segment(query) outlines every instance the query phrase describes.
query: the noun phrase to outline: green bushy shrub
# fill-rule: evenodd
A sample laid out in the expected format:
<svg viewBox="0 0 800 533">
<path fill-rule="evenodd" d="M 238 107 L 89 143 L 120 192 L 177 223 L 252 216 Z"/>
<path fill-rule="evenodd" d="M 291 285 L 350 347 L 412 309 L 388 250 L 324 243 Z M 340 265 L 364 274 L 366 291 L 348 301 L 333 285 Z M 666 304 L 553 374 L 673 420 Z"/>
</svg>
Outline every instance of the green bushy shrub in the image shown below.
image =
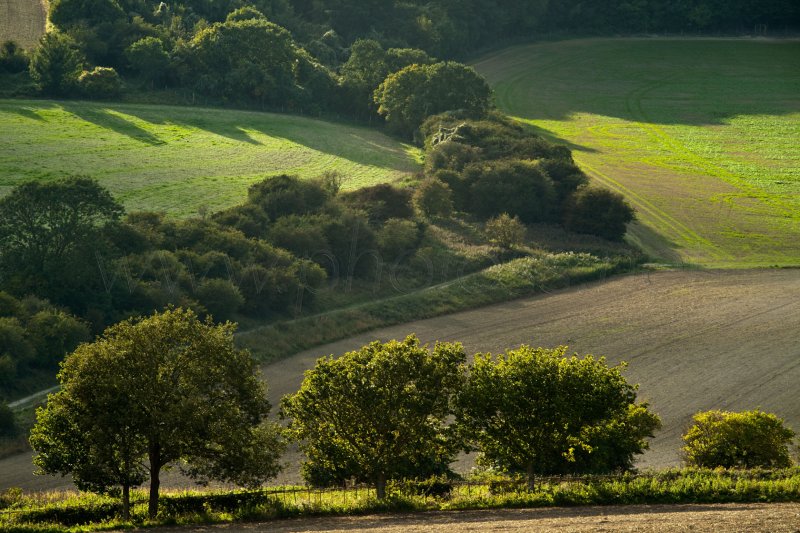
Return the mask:
<svg viewBox="0 0 800 533">
<path fill-rule="evenodd" d="M 396 219 L 389 219 L 378 231 L 376 236 L 379 249 L 381 256 L 384 261 L 394 261 L 405 256 L 410 257 L 417 247 L 419 240 L 419 229 L 416 223 L 408 220 Z"/>
<path fill-rule="evenodd" d="M 222 279 L 207 279 L 202 282 L 196 290 L 195 295 L 198 300 L 209 312 L 217 321 L 224 321 L 232 319 L 234 315 L 244 304 L 244 298 L 237 286 L 228 280 Z"/>
<path fill-rule="evenodd" d="M 621 241 L 627 231 L 627 224 L 633 221 L 635 212 L 621 194 L 605 189 L 585 187 L 575 192 L 567 201 L 564 210 L 563 219 L 565 228 L 570 231 L 595 235 L 611 240 Z"/>
<path fill-rule="evenodd" d="M 115 69 L 108 67 L 101 67 L 99 66 L 90 71 L 83 71 L 78 78 L 78 85 L 82 93 L 89 98 L 95 98 L 102 99 L 115 97 L 122 91 L 122 83 L 120 78 Z"/>
<path fill-rule="evenodd" d="M 445 218 L 450 216 L 453 211 L 453 195 L 449 185 L 434 177 L 423 180 L 417 188 L 414 194 L 414 203 L 419 210 L 426 216 L 432 218 Z"/>
<path fill-rule="evenodd" d="M 795 432 L 785 426 L 784 422 L 775 415 L 758 410 L 741 412 L 729 412 L 713 410 L 696 414 L 693 419 L 693 424 L 683 437 L 685 458 L 688 465 L 710 468 L 722 467 L 729 468 L 781 468 L 790 466 L 792 462 L 789 449 L 795 436 Z"/>
<path fill-rule="evenodd" d="M 487 223 L 485 229 L 486 234 L 490 242 L 504 249 L 510 249 L 520 245 L 524 242 L 526 230 L 525 226 L 521 223 L 518 217 L 512 217 L 505 213 L 491 219 Z"/>
</svg>

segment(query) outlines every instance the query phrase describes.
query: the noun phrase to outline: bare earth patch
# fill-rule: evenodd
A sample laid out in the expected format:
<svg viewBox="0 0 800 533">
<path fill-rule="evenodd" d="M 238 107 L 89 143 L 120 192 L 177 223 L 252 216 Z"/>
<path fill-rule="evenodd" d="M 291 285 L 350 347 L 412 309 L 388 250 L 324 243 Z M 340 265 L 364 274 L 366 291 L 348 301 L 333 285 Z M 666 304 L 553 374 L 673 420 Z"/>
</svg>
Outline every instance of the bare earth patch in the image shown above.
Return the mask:
<svg viewBox="0 0 800 533">
<path fill-rule="evenodd" d="M 435 512 L 422 514 L 302 519 L 276 522 L 188 528 L 179 530 L 215 533 L 241 533 L 267 531 L 278 533 L 363 531 L 400 532 L 506 531 L 553 531 L 572 532 L 625 531 L 652 532 L 671 531 L 714 532 L 725 531 L 800 532 L 800 504 L 736 504 L 732 505 L 651 505 L 509 510 Z"/>
<path fill-rule="evenodd" d="M 523 344 L 550 347 L 564 344 L 580 354 L 607 355 L 610 362 L 628 361 L 626 375 L 631 382 L 640 384 L 640 399 L 648 401 L 664 423 L 639 466 L 661 468 L 680 464 L 680 437 L 695 412 L 715 408 L 733 410 L 760 408 L 785 418 L 789 426 L 800 430 L 800 395 L 796 394 L 800 375 L 800 270 L 674 271 L 631 275 L 442 317 L 381 329 L 311 350 L 262 368 L 270 389 L 270 400 L 275 407 L 282 395 L 296 391 L 306 369 L 312 368 L 318 357 L 353 350 L 375 339 L 388 340 L 416 333 L 423 342 L 462 341 L 468 353 L 505 350 Z M 29 453 L 0 461 L 0 489 L 15 485 L 31 490 L 72 487 L 69 480 L 52 477 L 33 477 Z M 284 459 L 290 464 L 277 482 L 298 482 L 299 455 L 292 451 Z M 465 473 L 472 465 L 472 459 L 465 456 L 454 468 Z M 176 487 L 185 486 L 188 482 L 175 476 L 164 485 Z"/>
</svg>

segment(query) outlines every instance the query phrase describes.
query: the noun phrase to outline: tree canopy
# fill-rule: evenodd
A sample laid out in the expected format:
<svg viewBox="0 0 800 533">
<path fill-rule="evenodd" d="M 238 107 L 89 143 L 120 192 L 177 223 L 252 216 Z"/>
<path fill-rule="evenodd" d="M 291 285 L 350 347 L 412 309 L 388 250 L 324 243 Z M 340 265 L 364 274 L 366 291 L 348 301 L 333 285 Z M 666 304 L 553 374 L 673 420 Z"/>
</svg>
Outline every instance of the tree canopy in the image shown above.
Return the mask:
<svg viewBox="0 0 800 533">
<path fill-rule="evenodd" d="M 202 480 L 211 479 L 253 487 L 274 476 L 279 470 L 277 459 L 282 449 L 278 433 L 266 420 L 270 407 L 265 395 L 265 385 L 259 380 L 249 353 L 235 348 L 233 341 L 234 326 L 230 323 L 215 325 L 209 320 L 201 322 L 191 310 L 169 309 L 146 318 L 127 320 L 109 328 L 95 342 L 83 344 L 65 360 L 59 375 L 62 390 L 50 396 L 46 406 L 37 410 L 37 421 L 29 440 L 37 454 L 34 461 L 43 473 L 71 475 L 80 489 L 105 492 L 121 486 L 127 511 L 129 489 L 150 478 L 149 515 L 157 514 L 161 468 L 182 461 L 181 468 L 191 477 Z"/>
<path fill-rule="evenodd" d="M 646 403 L 636 404 L 636 387 L 627 383 L 621 372 L 623 366 L 609 367 L 602 358 L 587 357 L 565 357 L 566 347 L 552 350 L 523 346 L 500 355 L 477 355 L 465 386 L 456 398 L 456 420 L 466 438 L 480 450 L 483 462 L 509 472 L 526 474 L 531 485 L 536 475 L 572 473 L 604 473 L 631 468 L 634 455 L 642 453 L 647 447 L 647 439 L 660 425 L 658 417 L 649 411 Z"/>
<path fill-rule="evenodd" d="M 398 477 L 426 477 L 447 470 L 457 448 L 448 437 L 446 419 L 450 411 L 450 399 L 461 383 L 462 369 L 466 356 L 460 344 L 437 343 L 431 351 L 412 335 L 402 341 L 374 342 L 337 359 L 332 356 L 319 359 L 313 369 L 307 372 L 299 392 L 283 398 L 281 413 L 289 422 L 289 428 L 308 458 L 303 469 L 309 481 L 325 484 L 339 483 L 351 477 L 375 482 L 379 498 L 385 497 L 386 480 Z"/>
</svg>

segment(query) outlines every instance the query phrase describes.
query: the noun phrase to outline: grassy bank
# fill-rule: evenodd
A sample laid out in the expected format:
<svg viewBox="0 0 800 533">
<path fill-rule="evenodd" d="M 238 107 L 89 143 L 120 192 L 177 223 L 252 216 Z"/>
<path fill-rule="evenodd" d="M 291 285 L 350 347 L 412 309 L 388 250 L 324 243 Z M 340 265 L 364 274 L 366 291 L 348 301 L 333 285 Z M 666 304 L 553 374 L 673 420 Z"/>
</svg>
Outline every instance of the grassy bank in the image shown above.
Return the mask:
<svg viewBox="0 0 800 533">
<path fill-rule="evenodd" d="M 160 516 L 154 521 L 146 519 L 147 497 L 145 491 L 133 491 L 132 521 L 126 523 L 117 518 L 121 507 L 117 499 L 106 496 L 72 493 L 46 493 L 26 495 L 13 490 L 0 494 L 0 528 L 4 531 L 85 531 L 163 525 L 222 523 L 236 521 L 261 521 L 295 517 L 348 515 L 373 513 L 592 505 L 716 503 L 783 502 L 800 502 L 800 468 L 777 471 L 673 470 L 645 474 L 602 477 L 545 479 L 532 491 L 522 489 L 523 484 L 510 480 L 458 482 L 439 495 L 425 495 L 405 484 L 394 485 L 387 500 L 377 501 L 373 490 L 366 488 L 319 490 L 300 487 L 281 487 L 252 491 L 171 492 L 162 496 Z"/>
<path fill-rule="evenodd" d="M 647 253 L 666 261 L 717 267 L 744 267 L 800 264 L 800 242 L 796 237 L 800 221 L 800 197 L 795 193 L 800 185 L 800 116 L 797 96 L 800 92 L 800 41 L 695 39 L 591 39 L 518 46 L 486 56 L 474 64 L 495 88 L 498 107 L 552 140 L 569 145 L 577 162 L 596 182 L 624 194 L 636 208 L 641 225 L 634 230 L 634 239 Z"/>
<path fill-rule="evenodd" d="M 352 336 L 373 329 L 446 314 L 564 288 L 576 284 L 604 278 L 609 275 L 635 269 L 638 263 L 629 256 L 599 258 L 590 254 L 566 252 L 543 254 L 533 257 L 524 257 L 501 264 L 424 289 L 300 319 L 277 323 L 238 334 L 239 345 L 249 349 L 259 361 L 268 362 L 312 347 Z"/>
</svg>

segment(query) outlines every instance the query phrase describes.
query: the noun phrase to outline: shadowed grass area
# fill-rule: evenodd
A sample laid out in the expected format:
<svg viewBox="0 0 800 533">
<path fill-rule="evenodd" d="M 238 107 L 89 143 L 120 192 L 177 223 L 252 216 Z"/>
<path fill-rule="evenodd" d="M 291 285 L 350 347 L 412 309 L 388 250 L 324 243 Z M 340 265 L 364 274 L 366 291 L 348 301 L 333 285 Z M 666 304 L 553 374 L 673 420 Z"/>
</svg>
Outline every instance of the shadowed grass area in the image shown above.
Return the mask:
<svg viewBox="0 0 800 533">
<path fill-rule="evenodd" d="M 418 169 L 417 151 L 374 130 L 288 115 L 203 108 L 63 101 L 36 101 L 0 100 L 0 195 L 26 180 L 36 179 L 49 180 L 73 174 L 88 175 L 97 179 L 131 210 L 162 210 L 177 216 L 193 215 L 202 204 L 214 210 L 241 203 L 250 184 L 266 177 L 286 172 L 310 179 L 330 170 L 340 171 L 345 178 L 344 189 L 351 189 L 397 179 Z"/>
<path fill-rule="evenodd" d="M 549 138 L 573 147 L 575 159 L 598 183 L 625 194 L 636 208 L 641 224 L 633 230 L 631 239 L 660 260 L 716 267 L 743 267 L 800 264 L 800 73 L 800 41 L 625 39 L 599 39 L 558 42 L 514 47 L 479 60 L 474 66 L 495 86 L 498 107 Z"/>
</svg>

